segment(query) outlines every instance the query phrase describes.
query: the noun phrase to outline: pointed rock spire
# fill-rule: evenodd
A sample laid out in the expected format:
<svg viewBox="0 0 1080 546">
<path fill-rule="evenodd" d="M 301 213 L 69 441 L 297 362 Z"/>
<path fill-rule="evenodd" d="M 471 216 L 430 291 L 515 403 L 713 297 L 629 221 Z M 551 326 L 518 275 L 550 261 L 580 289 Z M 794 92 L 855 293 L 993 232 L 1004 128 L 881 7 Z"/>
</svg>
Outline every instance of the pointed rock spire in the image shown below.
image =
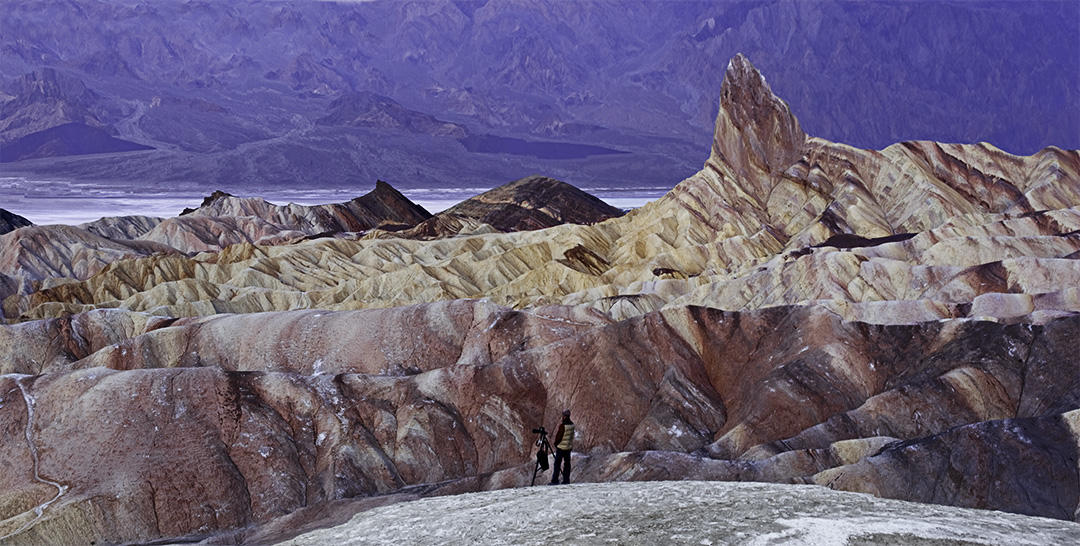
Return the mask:
<svg viewBox="0 0 1080 546">
<path fill-rule="evenodd" d="M 715 164 L 725 163 L 742 179 L 752 179 L 784 170 L 802 155 L 806 136 L 786 102 L 775 96 L 760 72 L 740 53 L 729 61 L 722 86 L 720 108 L 716 123 L 712 150 L 709 162 Z"/>
</svg>

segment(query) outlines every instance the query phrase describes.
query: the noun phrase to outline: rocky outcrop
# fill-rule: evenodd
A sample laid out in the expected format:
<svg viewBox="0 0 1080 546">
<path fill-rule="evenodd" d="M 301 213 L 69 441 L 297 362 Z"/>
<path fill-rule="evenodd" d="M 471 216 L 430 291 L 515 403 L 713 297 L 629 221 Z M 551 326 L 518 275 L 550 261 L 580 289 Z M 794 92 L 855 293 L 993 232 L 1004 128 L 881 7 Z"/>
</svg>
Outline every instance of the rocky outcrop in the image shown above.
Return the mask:
<svg viewBox="0 0 1080 546">
<path fill-rule="evenodd" d="M 410 201 L 390 185 L 382 181 L 377 181 L 375 188 L 369 193 L 345 203 L 309 206 L 294 204 L 276 205 L 259 198 L 239 198 L 220 191 L 206 198 L 198 209 L 188 210 L 180 217 L 166 220 L 160 231 L 175 231 L 191 235 L 209 248 L 220 249 L 240 241 L 208 240 L 183 225 L 194 227 L 203 218 L 212 218 L 211 222 L 228 222 L 247 218 L 263 227 L 244 231 L 247 242 L 257 242 L 264 239 L 275 241 L 262 244 L 273 244 L 299 236 L 364 231 L 378 227 L 399 229 L 413 226 L 431 217 L 430 213 Z M 226 233 L 228 228 L 207 227 L 213 233 Z M 155 241 L 155 236 L 148 234 L 144 237 Z M 194 249 L 188 245 L 177 248 Z"/>
<path fill-rule="evenodd" d="M 235 196 L 227 192 L 220 190 L 216 190 L 204 198 L 199 207 L 195 208 L 186 208 L 181 211 L 179 215 L 181 216 L 189 214 L 194 212 L 200 208 L 210 207 L 217 201 L 226 198 L 235 197 Z"/>
<path fill-rule="evenodd" d="M 16 229 L 32 225 L 30 221 L 23 217 L 0 208 L 0 235 L 7 233 Z"/>
<path fill-rule="evenodd" d="M 1077 498 L 1080 494 L 1073 482 L 1077 474 L 1077 454 L 1080 411 L 1076 410 L 1063 415 L 1024 419 L 1010 419 L 966 425 L 932 437 L 890 444 L 876 453 L 851 464 L 826 470 L 812 478 L 815 482 L 838 489 L 871 493 L 880 497 L 968 507 L 984 507 L 991 501 L 997 510 L 1069 520 L 1078 520 Z"/>
<path fill-rule="evenodd" d="M 390 237 L 426 240 L 465 235 L 536 230 L 569 223 L 589 225 L 623 215 L 622 211 L 567 183 L 541 176 L 530 176 L 503 185 L 466 200 L 408 229 L 394 231 L 389 234 L 376 234 L 377 239 Z"/>
<path fill-rule="evenodd" d="M 242 244 L 274 245 L 349 232 L 360 232 L 378 228 L 395 230 L 411 227 L 431 217 L 423 208 L 411 202 L 386 182 L 378 181 L 373 191 L 345 203 L 310 206 L 292 204 L 276 205 L 259 198 L 239 198 L 220 191 L 208 196 L 198 209 L 187 209 L 179 216 L 167 219 L 142 216 L 110 217 L 78 226 L 96 237 L 113 240 L 113 246 L 157 249 L 163 251 L 171 249 L 190 254 L 219 251 L 231 245 Z"/>
</svg>

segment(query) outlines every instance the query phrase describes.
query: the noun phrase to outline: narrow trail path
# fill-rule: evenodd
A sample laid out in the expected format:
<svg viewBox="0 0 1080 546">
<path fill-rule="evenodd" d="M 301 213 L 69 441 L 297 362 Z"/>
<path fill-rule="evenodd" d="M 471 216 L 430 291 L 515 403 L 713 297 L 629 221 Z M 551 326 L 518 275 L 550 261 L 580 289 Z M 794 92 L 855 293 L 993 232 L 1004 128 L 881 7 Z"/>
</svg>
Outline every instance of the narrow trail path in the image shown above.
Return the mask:
<svg viewBox="0 0 1080 546">
<path fill-rule="evenodd" d="M 0 536 L 0 541 L 4 541 L 29 529 L 43 517 L 45 510 L 67 492 L 68 486 L 41 476 L 39 469 L 39 455 L 33 438 L 34 416 L 34 405 L 36 401 L 25 382 L 31 376 L 19 375 L 15 380 L 24 400 L 27 412 L 27 418 L 25 430 L 25 438 L 31 455 L 33 476 L 34 480 L 57 488 L 57 493 L 51 499 L 33 508 L 34 518 L 7 535 Z M 13 517 L 20 517 L 29 512 L 27 512 Z"/>
</svg>

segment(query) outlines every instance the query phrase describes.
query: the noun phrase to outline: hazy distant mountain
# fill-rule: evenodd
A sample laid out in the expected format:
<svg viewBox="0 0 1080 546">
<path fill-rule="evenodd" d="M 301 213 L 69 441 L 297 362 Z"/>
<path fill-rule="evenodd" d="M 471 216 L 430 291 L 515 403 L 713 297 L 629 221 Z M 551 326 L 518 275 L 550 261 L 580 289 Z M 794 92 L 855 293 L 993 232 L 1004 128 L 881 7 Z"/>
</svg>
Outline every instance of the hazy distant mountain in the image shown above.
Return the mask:
<svg viewBox="0 0 1080 546">
<path fill-rule="evenodd" d="M 101 128 L 116 138 L 155 148 L 158 152 L 18 163 L 12 171 L 75 177 L 184 182 L 197 185 L 342 185 L 384 177 L 403 187 L 452 182 L 490 184 L 539 172 L 579 184 L 672 184 L 700 167 L 696 143 L 708 137 L 726 61 L 741 50 L 770 76 L 770 83 L 800 112 L 806 129 L 829 139 L 869 148 L 914 138 L 967 142 L 987 140 L 1013 153 L 1032 153 L 1047 145 L 1080 148 L 1079 5 L 1072 2 L 657 2 L 645 0 L 552 1 L 308 2 L 49 1 L 6 4 L 0 40 L 0 112 L 0 147 L 30 133 L 73 122 Z M 537 158 L 511 145 L 477 151 L 458 142 L 464 135 L 593 145 L 628 153 L 602 157 L 585 147 L 565 158 Z M 45 74 L 58 81 L 59 96 L 41 93 L 28 100 L 24 84 Z"/>
<path fill-rule="evenodd" d="M 0 147 L 0 162 L 8 162 L 45 157 L 75 155 L 81 155 L 148 150 L 152 148 L 113 137 L 102 129 L 78 123 L 68 123 L 53 127 L 18 138 Z"/>
<path fill-rule="evenodd" d="M 321 125 L 402 129 L 412 133 L 461 138 L 467 136 L 467 131 L 459 125 L 439 120 L 430 115 L 405 108 L 392 99 L 369 92 L 346 93 L 329 105 L 329 113 L 316 121 Z"/>
<path fill-rule="evenodd" d="M 15 79 L 8 87 L 9 97 L 0 107 L 0 141 L 7 142 L 56 126 L 73 123 L 99 128 L 106 126 L 102 113 L 105 98 L 87 88 L 81 80 L 50 68 L 25 74 Z"/>
</svg>

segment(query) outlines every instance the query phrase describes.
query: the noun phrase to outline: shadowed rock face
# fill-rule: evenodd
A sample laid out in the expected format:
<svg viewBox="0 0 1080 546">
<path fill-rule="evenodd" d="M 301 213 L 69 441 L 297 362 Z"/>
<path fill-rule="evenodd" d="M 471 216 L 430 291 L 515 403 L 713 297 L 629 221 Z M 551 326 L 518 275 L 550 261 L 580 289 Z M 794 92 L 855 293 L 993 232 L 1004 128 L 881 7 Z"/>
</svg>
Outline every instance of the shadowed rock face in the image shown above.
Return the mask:
<svg viewBox="0 0 1080 546">
<path fill-rule="evenodd" d="M 375 229 L 363 238 L 305 240 L 313 229 L 350 222 L 357 203 L 303 208 L 219 195 L 191 214 L 155 224 L 143 238 L 207 250 L 195 255 L 161 252 L 149 242 L 112 241 L 72 227 L 24 228 L 0 237 L 5 316 L 21 319 L 0 329 L 0 461 L 20 471 L 0 475 L 0 534 L 29 542 L 143 541 L 164 537 L 200 537 L 221 531 L 297 522 L 341 499 L 391 493 L 409 498 L 525 485 L 531 480 L 532 427 L 552 424 L 570 407 L 578 428 L 574 476 L 581 481 L 688 479 L 813 483 L 884 496 L 1077 520 L 1080 494 L 1080 358 L 1075 349 L 1080 320 L 1080 155 L 1051 148 L 1030 157 L 1009 156 L 988 145 L 904 143 L 879 151 L 859 150 L 809 137 L 745 57 L 730 63 L 712 153 L 704 169 L 647 207 L 595 224 L 496 234 L 481 216 L 518 198 L 513 185 L 483 199 L 441 217 L 419 236 L 457 228 L 456 236 L 421 241 Z M 408 211 L 390 191 L 378 188 L 363 210 Z M 538 221 L 531 198 L 515 221 Z M 528 195 L 559 185 L 532 179 Z M 138 230 L 134 222 L 100 229 Z"/>
<path fill-rule="evenodd" d="M 0 234 L 3 234 L 12 231 L 21 227 L 32 225 L 30 221 L 18 215 L 3 209 L 0 209 Z"/>
<path fill-rule="evenodd" d="M 16 78 L 11 89 L 13 98 L 0 106 L 0 142 L 7 144 L 23 137 L 65 124 L 78 124 L 84 126 L 100 128 L 104 127 L 100 108 L 103 97 L 88 88 L 81 80 L 51 68 L 46 68 Z"/>
<path fill-rule="evenodd" d="M 147 150 L 153 149 L 152 147 L 116 138 L 103 129 L 78 123 L 67 123 L 26 135 L 5 144 L 0 152 L 0 163 L 18 161 L 46 157 L 98 154 Z"/>
</svg>

